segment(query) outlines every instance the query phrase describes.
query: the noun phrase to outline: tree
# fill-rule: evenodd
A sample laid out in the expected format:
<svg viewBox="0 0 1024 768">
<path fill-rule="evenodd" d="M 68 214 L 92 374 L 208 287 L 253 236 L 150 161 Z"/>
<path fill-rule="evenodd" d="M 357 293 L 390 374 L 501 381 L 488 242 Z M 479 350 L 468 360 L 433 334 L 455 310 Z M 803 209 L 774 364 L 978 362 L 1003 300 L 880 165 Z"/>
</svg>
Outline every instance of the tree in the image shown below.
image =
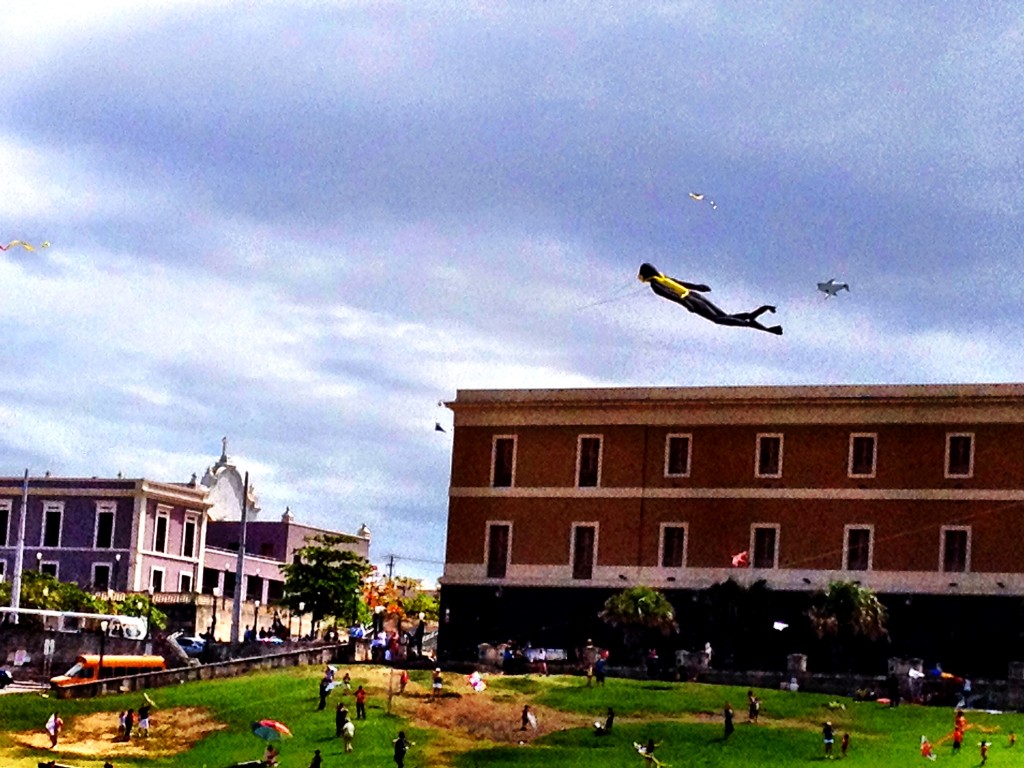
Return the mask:
<svg viewBox="0 0 1024 768">
<path fill-rule="evenodd" d="M 819 639 L 832 638 L 836 641 L 830 644 L 836 662 L 844 666 L 844 650 L 851 650 L 856 644 L 866 641 L 873 642 L 889 636 L 885 624 L 887 617 L 886 609 L 874 592 L 853 582 L 837 582 L 830 583 L 826 591 L 817 594 L 808 613 L 812 626 Z"/>
<path fill-rule="evenodd" d="M 114 605 L 114 612 L 122 615 L 142 618 L 146 618 L 154 628 L 163 629 L 167 628 L 167 615 L 157 608 L 148 595 L 136 593 L 127 595 L 124 600 Z M 99 612 L 106 612 L 105 609 Z"/>
<path fill-rule="evenodd" d="M 280 566 L 285 575 L 284 590 L 284 603 L 293 611 L 310 613 L 315 626 L 326 616 L 347 617 L 356 621 L 364 579 L 370 572 L 370 564 L 362 557 L 350 551 L 341 549 L 341 545 L 350 543 L 349 537 L 324 534 L 307 539 L 308 545 L 295 551 L 294 562 Z M 300 608 L 300 603 L 304 603 L 304 608 Z"/>
<path fill-rule="evenodd" d="M 631 651 L 638 655 L 640 644 L 646 634 L 657 632 L 666 636 L 678 630 L 673 607 L 663 593 L 647 586 L 635 586 L 627 589 L 608 598 L 599 614 L 602 621 L 623 631 L 623 640 L 628 652 Z"/>
<path fill-rule="evenodd" d="M 439 607 L 438 600 L 432 595 L 426 592 L 419 592 L 414 597 L 402 599 L 403 605 L 406 615 L 410 616 L 417 617 L 419 613 L 423 613 L 426 620 L 431 621 L 437 621 L 439 617 Z"/>
<path fill-rule="evenodd" d="M 888 635 L 885 623 L 887 616 L 886 609 L 872 590 L 860 586 L 853 582 L 832 582 L 826 591 L 819 594 L 808 614 L 814 629 L 819 638 L 850 636 L 862 636 L 873 641 Z"/>
</svg>

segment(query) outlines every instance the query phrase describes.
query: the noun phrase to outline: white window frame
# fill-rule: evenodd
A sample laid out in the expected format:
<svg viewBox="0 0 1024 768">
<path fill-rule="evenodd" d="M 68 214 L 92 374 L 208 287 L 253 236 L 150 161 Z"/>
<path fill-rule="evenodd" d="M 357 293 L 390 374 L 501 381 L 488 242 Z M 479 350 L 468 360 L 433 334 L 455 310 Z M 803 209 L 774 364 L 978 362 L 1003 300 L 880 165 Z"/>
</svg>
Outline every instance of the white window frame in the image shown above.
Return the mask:
<svg viewBox="0 0 1024 768">
<path fill-rule="evenodd" d="M 577 445 L 575 475 L 575 487 L 582 489 L 602 487 L 603 461 L 603 451 L 604 445 L 603 434 L 579 434 L 577 440 Z M 592 486 L 589 485 L 585 486 L 580 486 L 580 475 L 582 463 L 582 442 L 586 439 L 594 439 L 598 440 L 597 472 L 596 483 Z"/>
<path fill-rule="evenodd" d="M 197 514 L 191 513 L 186 513 L 183 518 L 180 553 L 180 556 L 190 559 L 197 559 L 198 553 L 199 523 Z M 194 526 L 192 546 L 192 555 L 185 555 L 185 548 L 187 527 L 190 522 Z"/>
<path fill-rule="evenodd" d="M 194 590 L 195 584 L 194 573 L 190 570 L 181 570 L 178 575 L 178 592 L 191 594 Z M 184 589 L 184 582 L 187 578 L 191 583 L 189 589 Z"/>
<path fill-rule="evenodd" d="M 5 500 L 0 500 L 0 512 L 6 512 L 6 526 L 0 532 L 0 546 L 4 547 L 9 546 L 9 536 L 11 520 L 13 513 L 13 501 L 9 499 Z"/>
<path fill-rule="evenodd" d="M 40 548 L 58 548 L 62 546 L 63 532 L 63 518 L 65 507 L 64 501 L 42 501 L 42 509 L 40 539 Z M 49 545 L 45 544 L 47 515 L 51 512 L 55 512 L 59 515 L 58 532 L 58 541 L 56 545 Z"/>
<path fill-rule="evenodd" d="M 53 560 L 41 560 L 38 569 L 40 573 L 45 573 L 47 566 L 53 566 L 53 577 L 59 581 L 59 573 L 60 565 L 59 561 Z"/>
<path fill-rule="evenodd" d="M 116 502 L 112 501 L 97 501 L 95 515 L 93 540 L 95 549 L 115 549 L 116 514 Z M 99 523 L 101 514 L 107 514 L 108 513 L 112 515 L 111 525 L 111 537 L 109 547 L 101 547 L 98 541 Z"/>
<path fill-rule="evenodd" d="M 875 478 L 877 473 L 878 453 L 878 433 L 856 432 L 850 434 L 849 438 L 848 455 L 848 477 L 856 479 L 866 479 Z M 854 446 L 855 438 L 864 438 L 866 437 L 872 438 L 872 461 L 871 472 L 862 474 L 858 473 L 854 473 Z"/>
<path fill-rule="evenodd" d="M 944 477 L 947 479 L 965 479 L 972 478 L 974 473 L 975 443 L 976 445 L 975 434 L 971 432 L 951 432 L 946 434 L 944 464 Z M 950 472 L 951 444 L 951 439 L 958 437 L 966 437 L 970 438 L 970 453 L 968 465 L 968 470 L 966 474 L 955 474 Z"/>
<path fill-rule="evenodd" d="M 167 584 L 166 573 L 166 568 L 162 566 L 151 566 L 150 570 L 149 589 L 156 593 L 154 576 L 157 572 L 161 574 L 161 588 L 160 592 L 166 591 Z"/>
<path fill-rule="evenodd" d="M 516 486 L 516 476 L 517 454 L 518 445 L 517 442 L 517 435 L 513 434 L 501 434 L 492 436 L 492 445 L 490 471 L 490 480 L 489 485 L 493 488 L 511 488 Z M 495 482 L 497 451 L 497 444 L 499 440 L 510 440 L 512 441 L 512 460 L 510 484 L 507 486 L 496 486 Z"/>
<path fill-rule="evenodd" d="M 170 509 L 158 507 L 154 519 L 154 527 L 151 545 L 151 551 L 162 554 L 168 554 L 170 534 Z M 159 522 L 161 518 L 165 520 L 165 537 L 163 549 L 157 549 L 157 543 L 159 527 Z"/>
<path fill-rule="evenodd" d="M 692 469 L 692 463 L 693 441 L 692 433 L 671 433 L 666 435 L 665 445 L 664 468 L 664 476 L 667 478 L 686 478 L 690 477 Z M 686 469 L 685 473 L 671 473 L 670 468 L 671 443 L 673 439 L 683 439 L 684 437 L 687 441 L 686 462 Z"/>
<path fill-rule="evenodd" d="M 944 525 L 940 527 L 939 554 L 939 558 L 938 569 L 940 573 L 955 574 L 971 572 L 972 534 L 971 526 L 967 525 Z M 965 559 L 965 566 L 963 571 L 948 571 L 944 568 L 945 562 L 946 536 L 948 532 L 955 532 L 962 531 L 966 532 Z"/>
<path fill-rule="evenodd" d="M 594 576 L 598 566 L 598 559 L 600 527 L 597 521 L 591 522 L 576 522 L 572 523 L 571 528 L 569 546 L 569 570 L 570 580 L 585 582 L 594 580 Z M 573 575 L 575 568 L 576 532 L 578 528 L 583 528 L 585 527 L 594 528 L 594 537 L 592 551 L 592 563 L 591 576 L 586 579 L 576 579 Z"/>
<path fill-rule="evenodd" d="M 102 568 L 104 567 L 108 569 L 107 588 L 113 588 L 114 568 L 112 562 L 101 561 L 91 563 L 91 579 L 90 584 L 95 587 L 97 584 L 96 574 L 97 568 Z"/>
<path fill-rule="evenodd" d="M 507 579 L 511 563 L 512 544 L 514 531 L 512 521 L 508 520 L 487 520 L 485 524 L 484 555 L 484 578 L 492 581 L 501 579 L 503 577 L 491 577 L 487 575 L 489 563 L 491 526 L 508 526 L 508 546 L 506 554 L 505 573 Z"/>
<path fill-rule="evenodd" d="M 783 433 L 758 433 L 756 436 L 755 446 L 754 469 L 754 475 L 758 478 L 781 478 L 783 471 L 784 439 Z M 766 438 L 778 439 L 779 444 L 778 465 L 778 469 L 776 473 L 766 473 L 762 474 L 760 471 L 760 459 L 762 447 L 762 440 Z"/>
<path fill-rule="evenodd" d="M 750 568 L 758 570 L 771 570 L 778 569 L 781 546 L 781 524 L 775 523 L 764 522 L 762 523 L 752 523 L 750 527 L 749 548 L 750 558 Z M 773 556 L 773 564 L 767 568 L 756 566 L 756 550 L 755 546 L 756 538 L 756 530 L 770 528 L 775 530 L 775 544 Z"/>
<path fill-rule="evenodd" d="M 842 567 L 844 571 L 849 571 L 855 573 L 864 572 L 859 570 L 855 571 L 850 571 L 849 564 L 849 532 L 855 530 L 867 530 L 869 533 L 867 566 L 866 571 L 873 571 L 873 552 L 875 540 L 874 524 L 846 524 L 843 530 L 843 552 Z"/>
<path fill-rule="evenodd" d="M 687 522 L 662 522 L 659 527 L 658 567 L 671 569 L 686 568 L 687 564 L 689 539 L 689 527 Z M 684 540 L 683 544 L 682 561 L 679 566 L 668 566 L 664 565 L 664 557 L 666 537 L 666 528 L 679 528 L 683 529 Z"/>
</svg>

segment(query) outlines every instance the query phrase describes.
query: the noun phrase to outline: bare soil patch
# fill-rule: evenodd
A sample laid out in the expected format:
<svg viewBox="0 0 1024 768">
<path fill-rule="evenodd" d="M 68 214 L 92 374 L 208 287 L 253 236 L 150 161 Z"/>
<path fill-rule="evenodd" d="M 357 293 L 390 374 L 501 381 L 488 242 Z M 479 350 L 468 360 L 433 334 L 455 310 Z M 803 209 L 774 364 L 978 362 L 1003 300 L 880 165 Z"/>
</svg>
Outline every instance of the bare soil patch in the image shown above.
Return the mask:
<svg viewBox="0 0 1024 768">
<path fill-rule="evenodd" d="M 167 756 L 182 753 L 209 734 L 224 729 L 226 725 L 215 720 L 204 708 L 181 707 L 164 710 L 154 710 L 150 719 L 150 736 L 146 738 L 134 738 L 129 742 L 117 741 L 118 712 L 96 713 L 67 719 L 56 749 L 51 749 L 49 735 L 43 730 L 13 734 L 11 739 L 21 746 L 46 752 L 58 760 L 63 757 L 96 758 L 129 758 Z"/>
</svg>

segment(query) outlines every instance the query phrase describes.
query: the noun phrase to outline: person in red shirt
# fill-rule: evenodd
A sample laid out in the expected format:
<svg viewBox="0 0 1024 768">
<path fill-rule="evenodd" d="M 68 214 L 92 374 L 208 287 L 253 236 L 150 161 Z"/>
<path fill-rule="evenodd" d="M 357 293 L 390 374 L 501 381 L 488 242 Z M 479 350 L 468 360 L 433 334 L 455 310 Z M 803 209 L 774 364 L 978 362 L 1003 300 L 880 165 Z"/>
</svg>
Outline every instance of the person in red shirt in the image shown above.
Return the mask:
<svg viewBox="0 0 1024 768">
<path fill-rule="evenodd" d="M 356 711 L 356 719 L 366 719 L 365 703 L 367 694 L 362 685 L 359 685 L 355 693 Z"/>
</svg>

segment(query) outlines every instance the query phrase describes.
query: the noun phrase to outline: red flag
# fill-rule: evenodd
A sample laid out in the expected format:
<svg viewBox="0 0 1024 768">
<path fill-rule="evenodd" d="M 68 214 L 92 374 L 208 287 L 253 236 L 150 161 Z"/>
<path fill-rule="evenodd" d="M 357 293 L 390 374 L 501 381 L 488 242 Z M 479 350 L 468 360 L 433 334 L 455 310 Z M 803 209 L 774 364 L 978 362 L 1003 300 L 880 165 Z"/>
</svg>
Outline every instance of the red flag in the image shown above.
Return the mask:
<svg viewBox="0 0 1024 768">
<path fill-rule="evenodd" d="M 744 551 L 732 556 L 731 561 L 732 567 L 749 567 L 749 555 L 748 551 Z"/>
</svg>

